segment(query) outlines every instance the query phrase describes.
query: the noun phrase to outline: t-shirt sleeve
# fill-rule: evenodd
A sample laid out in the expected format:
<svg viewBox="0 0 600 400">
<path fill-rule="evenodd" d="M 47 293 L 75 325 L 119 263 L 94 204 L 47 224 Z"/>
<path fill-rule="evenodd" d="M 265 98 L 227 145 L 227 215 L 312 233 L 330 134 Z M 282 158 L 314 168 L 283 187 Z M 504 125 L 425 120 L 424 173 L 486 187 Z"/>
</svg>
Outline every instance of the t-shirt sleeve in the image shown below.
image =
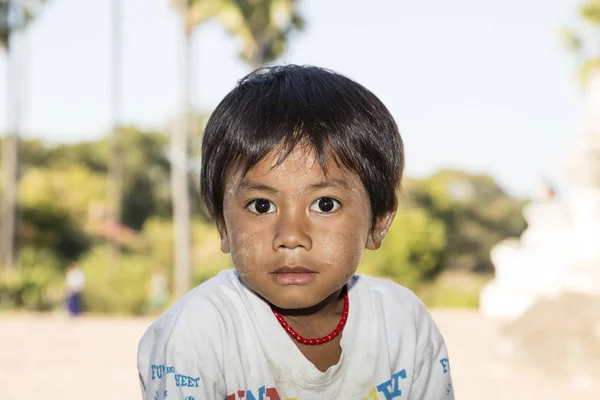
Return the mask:
<svg viewBox="0 0 600 400">
<path fill-rule="evenodd" d="M 410 399 L 419 400 L 454 400 L 454 393 L 451 375 L 449 359 L 447 349 L 443 339 L 435 323 L 427 310 L 423 307 L 422 321 L 419 334 L 420 338 L 419 349 L 417 353 L 414 378 L 413 379 Z"/>
<path fill-rule="evenodd" d="M 222 349 L 217 320 L 213 317 L 208 319 L 199 319 L 203 323 L 189 323 L 182 319 L 172 322 L 167 318 L 166 327 L 156 323 L 147 331 L 140 343 L 138 351 L 138 371 L 143 400 L 203 400 L 225 398 L 226 394 L 221 363 L 222 357 Z"/>
</svg>

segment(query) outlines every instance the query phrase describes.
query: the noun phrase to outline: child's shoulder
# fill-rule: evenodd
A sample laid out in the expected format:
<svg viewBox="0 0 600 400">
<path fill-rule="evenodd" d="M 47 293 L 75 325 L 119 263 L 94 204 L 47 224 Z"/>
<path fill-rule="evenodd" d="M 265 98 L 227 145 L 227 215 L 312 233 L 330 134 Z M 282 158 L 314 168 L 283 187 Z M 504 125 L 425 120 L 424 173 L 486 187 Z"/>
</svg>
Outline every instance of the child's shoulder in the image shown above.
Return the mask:
<svg viewBox="0 0 600 400">
<path fill-rule="evenodd" d="M 402 341 L 395 340 L 394 343 L 401 343 L 405 352 L 407 348 L 414 347 L 419 354 L 427 349 L 440 345 L 443 341 L 431 314 L 421 300 L 409 289 L 392 281 L 360 275 L 357 280 L 362 282 L 363 290 L 368 289 L 373 314 L 377 316 L 378 320 L 383 322 L 383 326 L 388 333 L 387 337 L 394 338 L 403 337 Z"/>
<path fill-rule="evenodd" d="M 417 316 L 422 314 L 427 311 L 425 306 L 419 298 L 409 289 L 397 283 L 390 280 L 363 275 L 357 275 L 355 280 L 368 289 L 372 304 L 380 310 L 404 314 L 409 313 Z"/>
<path fill-rule="evenodd" d="M 227 307 L 232 298 L 236 298 L 236 275 L 232 270 L 222 271 L 222 272 L 193 289 L 176 302 L 152 323 L 142 338 L 142 342 L 165 343 L 186 341 L 186 336 L 192 332 L 196 335 L 200 335 L 213 336 L 220 325 L 220 318 L 219 309 Z"/>
</svg>

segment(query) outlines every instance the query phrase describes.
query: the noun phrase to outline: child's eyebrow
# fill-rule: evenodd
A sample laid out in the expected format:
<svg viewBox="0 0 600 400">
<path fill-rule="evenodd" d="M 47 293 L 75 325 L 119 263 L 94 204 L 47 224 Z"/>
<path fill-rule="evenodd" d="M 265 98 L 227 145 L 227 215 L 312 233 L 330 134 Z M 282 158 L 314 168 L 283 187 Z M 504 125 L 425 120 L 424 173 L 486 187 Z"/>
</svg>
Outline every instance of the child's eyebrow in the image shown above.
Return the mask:
<svg viewBox="0 0 600 400">
<path fill-rule="evenodd" d="M 307 187 L 311 190 L 316 190 L 326 188 L 342 188 L 347 190 L 351 190 L 351 188 L 349 184 L 344 180 L 335 178 L 333 179 L 323 181 L 313 184 L 312 184 Z"/>
<path fill-rule="evenodd" d="M 236 192 L 249 191 L 264 191 L 269 192 L 275 194 L 279 193 L 279 190 L 271 186 L 257 182 L 247 179 L 243 179 L 240 183 L 237 188 Z M 312 191 L 327 188 L 341 188 L 347 190 L 351 190 L 350 184 L 344 180 L 336 178 L 322 181 L 312 184 L 308 185 L 307 189 Z"/>
<path fill-rule="evenodd" d="M 264 191 L 276 194 L 279 192 L 277 189 L 267 185 L 249 180 L 245 179 L 240 182 L 237 188 L 236 192 L 240 192 L 248 190 L 260 191 Z"/>
</svg>

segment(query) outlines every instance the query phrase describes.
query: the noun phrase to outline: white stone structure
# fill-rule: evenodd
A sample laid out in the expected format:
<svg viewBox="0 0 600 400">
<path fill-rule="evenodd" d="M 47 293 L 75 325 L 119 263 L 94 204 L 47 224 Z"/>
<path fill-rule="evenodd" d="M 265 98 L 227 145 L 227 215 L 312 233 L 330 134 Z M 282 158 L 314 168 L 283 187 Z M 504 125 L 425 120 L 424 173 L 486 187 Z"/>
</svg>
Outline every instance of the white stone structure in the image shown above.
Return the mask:
<svg viewBox="0 0 600 400">
<path fill-rule="evenodd" d="M 570 195 L 560 203 L 548 190 L 542 198 L 527 205 L 523 212 L 529 226 L 520 238 L 508 239 L 495 246 L 490 254 L 496 270 L 496 277 L 480 293 L 480 308 L 483 314 L 496 317 L 517 318 L 538 300 L 545 297 L 555 297 L 565 292 L 573 292 L 600 295 L 600 70 L 596 70 L 588 81 L 584 124 L 585 136 L 583 143 L 567 160 L 567 169 L 573 184 Z"/>
</svg>

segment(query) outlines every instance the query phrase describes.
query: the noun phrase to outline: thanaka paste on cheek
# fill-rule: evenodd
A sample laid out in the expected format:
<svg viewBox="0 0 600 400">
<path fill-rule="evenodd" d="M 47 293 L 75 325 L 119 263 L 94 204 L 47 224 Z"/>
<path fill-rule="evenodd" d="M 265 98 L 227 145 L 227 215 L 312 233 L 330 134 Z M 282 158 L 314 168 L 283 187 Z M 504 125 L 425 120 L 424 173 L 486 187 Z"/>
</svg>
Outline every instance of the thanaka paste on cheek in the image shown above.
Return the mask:
<svg viewBox="0 0 600 400">
<path fill-rule="evenodd" d="M 262 243 L 257 238 L 256 234 L 247 232 L 243 232 L 239 237 L 234 238 L 235 248 L 232 254 L 234 265 L 240 276 L 246 276 L 253 272 L 253 262 L 256 260 L 260 260 L 262 253 Z"/>
</svg>

